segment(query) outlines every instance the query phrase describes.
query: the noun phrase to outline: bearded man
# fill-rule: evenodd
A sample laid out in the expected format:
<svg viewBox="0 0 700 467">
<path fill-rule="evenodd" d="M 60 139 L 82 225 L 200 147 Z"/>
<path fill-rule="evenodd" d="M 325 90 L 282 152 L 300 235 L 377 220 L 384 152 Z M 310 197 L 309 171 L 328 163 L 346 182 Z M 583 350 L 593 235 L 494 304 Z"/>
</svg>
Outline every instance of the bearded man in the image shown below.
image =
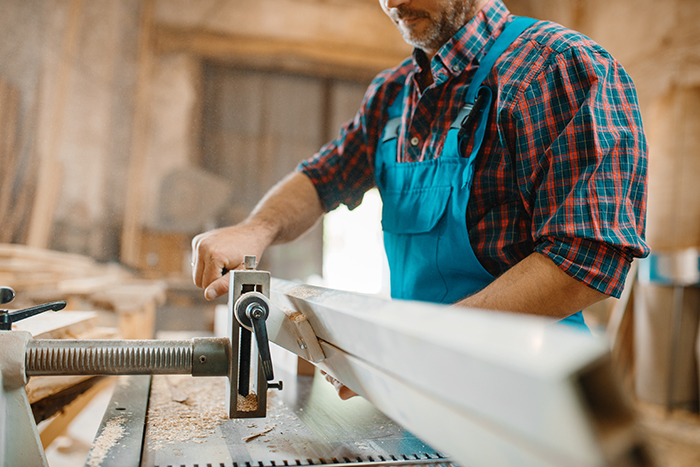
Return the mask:
<svg viewBox="0 0 700 467">
<path fill-rule="evenodd" d="M 194 280 L 209 300 L 228 292 L 228 277 L 221 277 L 221 270 L 239 268 L 245 253 L 260 256 L 268 245 L 290 241 L 309 229 L 323 214 L 342 204 L 354 209 L 368 189 L 378 186 L 383 202 L 383 224 L 393 297 L 550 316 L 563 324 L 586 330 L 580 310 L 608 296 L 619 297 L 633 258 L 649 254 L 645 240 L 647 149 L 634 85 L 625 71 L 609 53 L 585 36 L 553 23 L 513 17 L 501 0 L 380 0 L 381 6 L 414 50 L 411 58 L 374 78 L 354 119 L 343 126 L 338 136 L 271 190 L 244 223 L 203 233 L 193 240 Z"/>
</svg>

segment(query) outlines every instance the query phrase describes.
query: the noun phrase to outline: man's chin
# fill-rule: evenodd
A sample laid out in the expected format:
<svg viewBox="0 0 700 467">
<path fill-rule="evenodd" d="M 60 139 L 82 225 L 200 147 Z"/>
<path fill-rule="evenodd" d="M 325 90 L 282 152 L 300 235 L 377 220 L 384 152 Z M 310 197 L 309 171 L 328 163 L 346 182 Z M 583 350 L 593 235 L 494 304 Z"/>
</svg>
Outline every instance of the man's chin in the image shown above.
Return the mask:
<svg viewBox="0 0 700 467">
<path fill-rule="evenodd" d="M 435 41 L 429 32 L 416 30 L 416 28 L 411 28 L 401 27 L 400 31 L 405 42 L 414 47 L 422 49 L 429 49 L 434 48 Z"/>
</svg>

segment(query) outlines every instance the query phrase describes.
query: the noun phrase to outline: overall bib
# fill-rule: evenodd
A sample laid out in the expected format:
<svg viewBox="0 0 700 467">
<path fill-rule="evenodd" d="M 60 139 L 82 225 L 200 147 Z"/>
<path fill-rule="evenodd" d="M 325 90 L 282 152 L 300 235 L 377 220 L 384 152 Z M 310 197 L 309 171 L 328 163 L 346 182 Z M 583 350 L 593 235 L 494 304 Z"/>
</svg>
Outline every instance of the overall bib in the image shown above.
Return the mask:
<svg viewBox="0 0 700 467">
<path fill-rule="evenodd" d="M 449 130 L 441 153 L 438 158 L 410 163 L 397 163 L 397 141 L 401 120 L 403 99 L 401 95 L 397 96 L 389 109 L 389 119 L 383 131 L 376 156 L 375 177 L 383 201 L 382 222 L 385 247 L 391 274 L 391 298 L 452 304 L 484 288 L 494 280 L 493 276 L 483 268 L 472 250 L 466 223 L 466 215 L 474 172 L 474 164 L 483 140 L 492 99 L 492 90 L 481 85 L 497 59 L 523 31 L 535 23 L 534 19 L 517 17 L 505 28 L 482 61 L 467 91 L 466 104 Z M 480 106 L 480 113 L 473 116 L 478 119 L 472 136 L 474 140 L 473 150 L 468 157 L 460 157 L 459 144 L 462 125 L 474 107 L 477 96 L 486 103 Z M 580 311 L 560 322 L 587 329 Z"/>
</svg>

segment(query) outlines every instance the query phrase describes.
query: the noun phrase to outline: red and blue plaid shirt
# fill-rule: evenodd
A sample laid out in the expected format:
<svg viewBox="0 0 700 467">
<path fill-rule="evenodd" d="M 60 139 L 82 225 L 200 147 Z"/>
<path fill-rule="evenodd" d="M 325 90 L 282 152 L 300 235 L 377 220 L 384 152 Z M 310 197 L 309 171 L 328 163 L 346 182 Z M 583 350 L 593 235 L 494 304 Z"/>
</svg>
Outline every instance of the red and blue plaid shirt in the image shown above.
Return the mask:
<svg viewBox="0 0 700 467">
<path fill-rule="evenodd" d="M 603 293 L 619 298 L 632 258 L 645 256 L 650 252 L 645 240 L 647 150 L 636 93 L 630 77 L 611 55 L 587 37 L 550 22 L 539 22 L 524 33 L 500 58 L 484 83 L 496 92 L 484 141 L 477 159 L 471 196 L 466 215 L 472 247 L 479 261 L 496 277 L 535 251 L 552 259 L 564 272 Z M 392 100 L 403 98 L 403 124 L 399 134 L 397 160 L 410 163 L 440 156 L 447 131 L 464 103 L 466 90 L 482 58 L 511 16 L 501 0 L 493 0 L 438 51 L 430 64 L 420 49 L 396 68 L 380 73 L 369 86 L 357 116 L 343 126 L 337 139 L 324 146 L 317 154 L 297 168 L 314 182 L 324 208 L 329 211 L 342 204 L 354 209 L 366 191 L 375 186 L 374 157 Z M 418 85 L 421 73 L 432 72 L 434 84 L 421 91 Z M 472 152 L 468 141 L 464 154 Z M 404 99 L 403 86 L 409 87 Z"/>
</svg>

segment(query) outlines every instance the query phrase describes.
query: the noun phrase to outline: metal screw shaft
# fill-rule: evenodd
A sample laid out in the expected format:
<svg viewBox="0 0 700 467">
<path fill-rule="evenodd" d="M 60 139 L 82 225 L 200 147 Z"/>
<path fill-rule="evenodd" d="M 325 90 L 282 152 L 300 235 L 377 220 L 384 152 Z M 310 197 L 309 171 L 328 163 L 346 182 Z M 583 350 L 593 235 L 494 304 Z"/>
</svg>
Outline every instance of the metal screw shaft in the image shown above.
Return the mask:
<svg viewBox="0 0 700 467">
<path fill-rule="evenodd" d="M 53 375 L 97 375 L 146 374 L 192 374 L 193 341 L 180 340 L 32 340 L 27 344 L 25 367 L 26 376 Z"/>
</svg>

